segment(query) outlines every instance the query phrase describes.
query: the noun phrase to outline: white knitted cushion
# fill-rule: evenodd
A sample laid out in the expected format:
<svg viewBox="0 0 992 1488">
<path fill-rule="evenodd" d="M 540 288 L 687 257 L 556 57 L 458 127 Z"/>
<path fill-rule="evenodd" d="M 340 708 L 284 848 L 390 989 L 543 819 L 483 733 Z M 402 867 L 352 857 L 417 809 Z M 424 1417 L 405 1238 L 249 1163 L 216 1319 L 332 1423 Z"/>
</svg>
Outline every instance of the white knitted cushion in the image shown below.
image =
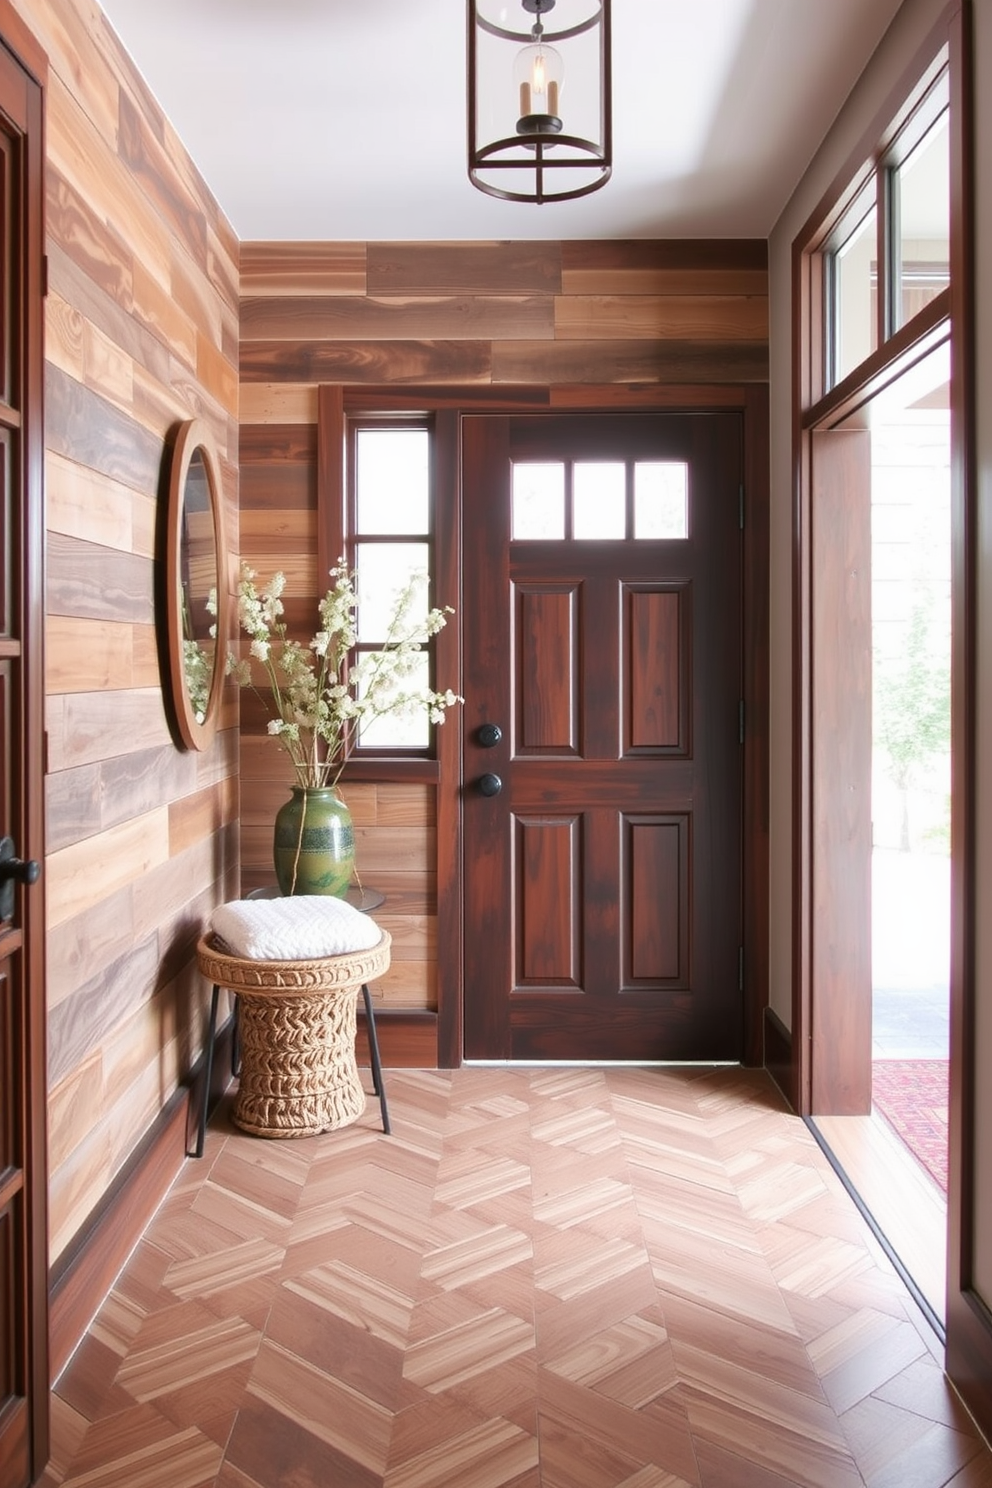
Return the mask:
<svg viewBox="0 0 992 1488">
<path fill-rule="evenodd" d="M 380 941 L 382 933 L 375 921 L 342 899 L 319 895 L 233 901 L 217 908 L 211 917 L 211 928 L 233 954 L 245 959 L 272 960 L 307 960 L 370 949 Z"/>
</svg>

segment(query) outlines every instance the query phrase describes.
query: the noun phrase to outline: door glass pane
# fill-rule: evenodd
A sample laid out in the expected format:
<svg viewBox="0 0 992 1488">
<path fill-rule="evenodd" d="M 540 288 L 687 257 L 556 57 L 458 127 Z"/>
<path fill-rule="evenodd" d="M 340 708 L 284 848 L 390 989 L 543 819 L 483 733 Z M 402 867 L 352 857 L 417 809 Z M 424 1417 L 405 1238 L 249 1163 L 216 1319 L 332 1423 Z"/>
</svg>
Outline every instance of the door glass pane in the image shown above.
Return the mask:
<svg viewBox="0 0 992 1488">
<path fill-rule="evenodd" d="M 429 531 L 429 436 L 426 428 L 404 430 L 390 429 L 361 429 L 356 434 L 356 475 L 358 530 L 364 534 L 420 534 Z"/>
<path fill-rule="evenodd" d="M 561 540 L 565 535 L 564 508 L 564 466 L 561 462 L 547 463 L 514 463 L 512 467 L 512 537 L 516 540 Z"/>
<path fill-rule="evenodd" d="M 899 225 L 897 279 L 895 306 L 896 328 L 906 323 L 949 284 L 949 234 L 950 204 L 948 115 L 945 111 L 893 175 Z"/>
<path fill-rule="evenodd" d="M 688 465 L 684 462 L 638 462 L 634 465 L 634 536 L 638 539 L 685 539 L 688 535 Z"/>
<path fill-rule="evenodd" d="M 835 385 L 870 355 L 877 345 L 877 264 L 876 211 L 874 204 L 832 256 L 834 292 L 833 337 L 834 358 L 831 385 Z"/>
<path fill-rule="evenodd" d="M 402 710 L 384 715 L 360 726 L 358 742 L 361 747 L 381 749 L 411 748 L 424 749 L 430 744 L 430 723 L 426 709 L 422 706 L 415 706 L 407 713 Z M 423 693 L 429 686 L 429 656 L 426 651 L 413 659 L 411 675 L 403 679 L 400 685 L 405 694 Z M 380 702 L 386 702 L 391 693 L 384 688 L 380 694 Z M 363 688 L 359 686 L 357 695 L 362 696 Z"/>
<path fill-rule="evenodd" d="M 429 553 L 428 543 L 359 543 L 356 548 L 358 608 L 358 637 L 360 641 L 380 643 L 385 642 L 398 597 L 406 588 L 415 572 L 428 573 Z M 416 607 L 410 613 L 411 624 L 422 618 L 428 610 L 428 585 L 424 584 L 418 590 Z"/>
<path fill-rule="evenodd" d="M 623 462 L 575 462 L 573 469 L 573 536 L 577 539 L 624 539 L 626 535 L 626 468 Z"/>
</svg>

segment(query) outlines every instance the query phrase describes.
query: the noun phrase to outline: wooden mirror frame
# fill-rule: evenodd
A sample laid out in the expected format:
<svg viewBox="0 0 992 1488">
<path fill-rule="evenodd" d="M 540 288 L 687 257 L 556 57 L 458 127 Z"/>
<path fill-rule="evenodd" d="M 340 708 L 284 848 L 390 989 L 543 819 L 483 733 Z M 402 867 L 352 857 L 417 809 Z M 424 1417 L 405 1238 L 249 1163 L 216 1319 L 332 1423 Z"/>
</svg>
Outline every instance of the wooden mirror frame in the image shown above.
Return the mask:
<svg viewBox="0 0 992 1488">
<path fill-rule="evenodd" d="M 182 742 L 188 749 L 203 750 L 210 746 L 216 731 L 225 672 L 228 629 L 229 605 L 223 495 L 219 471 L 219 461 L 209 429 L 203 420 L 193 419 L 180 425 L 172 447 L 167 496 L 166 578 L 166 604 L 169 674 L 175 719 Z M 216 565 L 216 638 L 207 703 L 202 719 L 197 717 L 189 691 L 184 661 L 184 623 L 182 597 L 183 552 L 185 497 L 190 468 L 198 453 L 205 473 L 209 494 Z"/>
</svg>

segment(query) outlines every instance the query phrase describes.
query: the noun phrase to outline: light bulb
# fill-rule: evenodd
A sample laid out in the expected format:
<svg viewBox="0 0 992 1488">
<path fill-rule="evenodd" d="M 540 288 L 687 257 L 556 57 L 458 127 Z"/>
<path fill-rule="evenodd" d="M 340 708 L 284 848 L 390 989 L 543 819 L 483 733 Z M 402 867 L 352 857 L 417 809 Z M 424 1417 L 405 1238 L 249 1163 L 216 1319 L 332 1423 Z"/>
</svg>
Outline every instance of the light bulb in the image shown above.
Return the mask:
<svg viewBox="0 0 992 1488">
<path fill-rule="evenodd" d="M 520 124 L 529 117 L 557 118 L 564 69 L 560 53 L 541 42 L 522 48 L 515 61 L 514 76 L 519 98 Z"/>
</svg>

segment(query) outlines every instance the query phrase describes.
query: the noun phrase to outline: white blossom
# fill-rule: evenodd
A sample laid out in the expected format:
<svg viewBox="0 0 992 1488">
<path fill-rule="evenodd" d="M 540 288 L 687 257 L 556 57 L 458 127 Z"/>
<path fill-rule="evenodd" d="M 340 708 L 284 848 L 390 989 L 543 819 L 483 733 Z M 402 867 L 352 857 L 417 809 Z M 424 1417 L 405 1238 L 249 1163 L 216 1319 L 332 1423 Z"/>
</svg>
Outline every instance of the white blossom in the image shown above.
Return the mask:
<svg viewBox="0 0 992 1488">
<path fill-rule="evenodd" d="M 247 657 L 227 656 L 227 670 L 240 686 L 260 687 L 250 659 L 262 665 L 275 716 L 268 721 L 267 730 L 289 754 L 300 786 L 333 785 L 339 778 L 356 739 L 356 730 L 388 714 L 425 711 L 432 724 L 442 724 L 446 709 L 464 701 L 450 689 L 440 691 L 403 685 L 421 673 L 423 644 L 444 627 L 450 607 L 421 610 L 428 575 L 415 572 L 396 599 L 384 645 L 355 659 L 357 598 L 355 578 L 341 557 L 330 572 L 332 586 L 317 606 L 321 625 L 308 645 L 288 636 L 281 599 L 287 581 L 280 571 L 259 591 L 256 572 L 243 563 L 238 590 L 238 621 L 250 641 Z"/>
</svg>

